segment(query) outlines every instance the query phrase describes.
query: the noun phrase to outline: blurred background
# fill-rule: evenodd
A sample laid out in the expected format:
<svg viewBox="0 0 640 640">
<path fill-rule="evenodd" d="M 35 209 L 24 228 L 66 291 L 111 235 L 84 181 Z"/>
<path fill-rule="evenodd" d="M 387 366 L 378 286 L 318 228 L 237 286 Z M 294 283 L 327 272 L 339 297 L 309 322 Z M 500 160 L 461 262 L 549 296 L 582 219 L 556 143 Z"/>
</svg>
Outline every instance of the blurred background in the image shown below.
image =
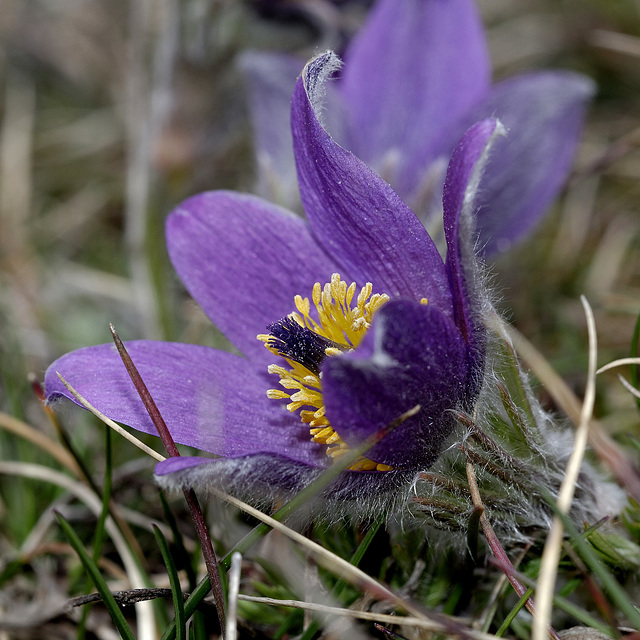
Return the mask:
<svg viewBox="0 0 640 640">
<path fill-rule="evenodd" d="M 123 339 L 154 338 L 219 345 L 222 340 L 182 289 L 164 249 L 164 218 L 180 200 L 200 190 L 222 188 L 252 191 L 256 178 L 246 92 L 237 57 L 247 49 L 283 50 L 307 57 L 330 47 L 339 51 L 365 18 L 370 2 L 313 0 L 1 0 L 0 27 L 0 460 L 58 464 L 9 430 L 9 416 L 51 436 L 53 431 L 27 376 L 41 380 L 49 363 L 69 350 L 109 341 L 108 322 L 114 323 Z M 566 190 L 541 227 L 517 249 L 497 260 L 494 271 L 503 311 L 579 395 L 583 389 L 587 361 L 585 320 L 578 296 L 584 292 L 595 309 L 599 340 L 599 365 L 629 354 L 640 301 L 640 0 L 480 0 L 479 5 L 487 30 L 496 79 L 537 68 L 570 68 L 592 77 L 600 87 L 590 110 L 575 168 Z M 0 571 L 34 533 L 34 527 L 61 490 L 38 482 L 0 475 Z M 621 443 L 628 432 L 639 434 L 637 410 L 632 399 L 611 373 L 599 379 L 597 416 Z M 94 468 L 102 468 L 104 441 L 101 427 L 80 411 L 64 416 L 73 442 Z M 121 489 L 144 462 L 132 448 L 117 442 L 113 454 Z M 26 578 L 22 588 L 29 594 L 35 587 Z M 52 581 L 57 570 L 48 566 L 46 573 Z"/>
</svg>

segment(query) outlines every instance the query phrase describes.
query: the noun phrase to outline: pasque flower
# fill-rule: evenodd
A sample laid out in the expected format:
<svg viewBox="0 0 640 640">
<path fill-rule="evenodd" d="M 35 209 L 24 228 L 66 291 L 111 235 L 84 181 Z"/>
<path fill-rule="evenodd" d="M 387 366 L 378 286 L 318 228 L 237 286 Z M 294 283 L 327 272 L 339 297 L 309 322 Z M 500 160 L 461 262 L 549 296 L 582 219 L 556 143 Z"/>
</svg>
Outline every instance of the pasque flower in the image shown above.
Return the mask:
<svg viewBox="0 0 640 640">
<path fill-rule="evenodd" d="M 482 190 L 477 194 L 479 247 L 488 254 L 507 248 L 535 227 L 564 183 L 573 158 L 586 107 L 595 89 L 589 78 L 567 71 L 528 72 L 491 85 L 490 61 L 480 19 L 472 0 L 377 0 L 368 20 L 344 51 L 345 68 L 327 96 L 326 127 L 335 139 L 384 177 L 430 229 L 433 217 L 441 214 L 438 204 L 447 162 L 459 137 L 473 123 L 487 117 L 498 117 L 510 134 L 498 142 L 485 173 Z M 297 201 L 297 188 L 288 119 L 291 91 L 304 62 L 290 56 L 262 52 L 245 56 L 242 62 L 249 80 L 261 192 L 290 206 Z"/>
<path fill-rule="evenodd" d="M 221 457 L 178 457 L 159 464 L 155 473 L 188 483 L 213 482 L 260 496 L 273 487 L 287 491 L 299 489 L 341 454 L 418 404 L 422 409 L 373 447 L 332 485 L 329 495 L 346 499 L 378 494 L 404 483 L 434 462 L 453 428 L 452 408 L 471 409 L 482 381 L 486 334 L 481 321 L 484 300 L 473 249 L 473 215 L 480 176 L 490 146 L 502 131 L 498 121 L 489 118 L 474 125 L 462 137 L 449 162 L 443 200 L 447 255 L 444 261 L 416 215 L 378 175 L 332 140 L 318 121 L 317 110 L 326 78 L 340 64 L 334 54 L 326 53 L 309 62 L 296 86 L 292 106 L 293 141 L 306 220 L 254 196 L 222 191 L 198 194 L 180 205 L 167 220 L 166 233 L 170 259 L 187 288 L 241 355 L 196 345 L 136 340 L 126 345 L 176 441 Z M 52 364 L 45 377 L 49 401 L 71 395 L 57 378 L 56 371 L 103 413 L 136 429 L 155 434 L 155 430 L 113 346 L 103 345 L 73 351 Z"/>
</svg>

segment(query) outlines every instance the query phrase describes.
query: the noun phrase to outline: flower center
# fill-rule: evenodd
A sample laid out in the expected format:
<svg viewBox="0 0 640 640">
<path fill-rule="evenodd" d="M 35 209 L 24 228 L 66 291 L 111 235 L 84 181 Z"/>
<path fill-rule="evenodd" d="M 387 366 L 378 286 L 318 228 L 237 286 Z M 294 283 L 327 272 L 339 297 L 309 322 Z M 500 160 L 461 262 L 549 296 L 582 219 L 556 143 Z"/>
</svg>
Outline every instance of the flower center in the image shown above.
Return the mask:
<svg viewBox="0 0 640 640">
<path fill-rule="evenodd" d="M 257 336 L 273 354 L 285 358 L 288 367 L 273 364 L 268 367 L 269 373 L 278 374 L 280 386 L 292 393 L 275 388 L 268 390 L 266 395 L 272 399 L 290 399 L 287 410 L 299 413 L 302 422 L 309 425 L 312 441 L 327 446 L 326 454 L 334 460 L 348 452 L 349 447 L 330 423 L 325 414 L 320 366 L 325 357 L 334 357 L 357 347 L 370 327 L 373 316 L 390 298 L 385 294 L 372 294 L 373 290 L 371 283 L 364 285 L 354 300 L 357 286 L 354 282 L 349 285 L 336 272 L 322 288 L 318 281 L 313 285 L 312 298 L 317 313 L 318 321 L 310 316 L 311 307 L 309 299 L 296 294 L 294 301 L 297 311 L 267 327 L 269 334 L 261 334 Z M 391 466 L 379 463 L 361 456 L 349 469 L 355 471 L 391 471 Z"/>
</svg>

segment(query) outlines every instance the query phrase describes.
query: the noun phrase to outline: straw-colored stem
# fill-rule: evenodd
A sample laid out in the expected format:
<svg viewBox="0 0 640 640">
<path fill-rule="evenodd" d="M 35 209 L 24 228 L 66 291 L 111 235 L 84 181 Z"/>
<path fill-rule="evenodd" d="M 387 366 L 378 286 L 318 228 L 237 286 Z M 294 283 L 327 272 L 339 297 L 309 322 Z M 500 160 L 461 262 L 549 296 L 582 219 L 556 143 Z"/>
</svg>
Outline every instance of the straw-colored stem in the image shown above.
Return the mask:
<svg viewBox="0 0 640 640">
<path fill-rule="evenodd" d="M 589 359 L 587 383 L 579 424 L 576 433 L 574 446 L 557 499 L 557 507 L 564 515 L 569 512 L 588 439 L 590 421 L 592 417 L 595 400 L 595 383 L 597 352 L 597 341 L 595 323 L 591 307 L 583 295 L 581 299 L 586 316 L 589 338 Z M 564 529 L 561 520 L 556 516 L 546 540 L 542 557 L 536 594 L 540 614 L 534 621 L 532 632 L 532 640 L 544 640 L 546 628 L 550 621 L 557 570 L 561 551 Z"/>
</svg>

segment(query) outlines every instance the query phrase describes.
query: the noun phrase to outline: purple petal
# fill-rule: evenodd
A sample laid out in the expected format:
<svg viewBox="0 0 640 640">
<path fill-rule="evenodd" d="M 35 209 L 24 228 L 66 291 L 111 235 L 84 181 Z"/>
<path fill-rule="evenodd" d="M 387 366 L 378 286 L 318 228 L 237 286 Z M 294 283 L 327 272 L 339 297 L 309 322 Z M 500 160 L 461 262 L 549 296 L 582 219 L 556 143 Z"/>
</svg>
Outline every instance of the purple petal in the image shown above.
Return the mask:
<svg viewBox="0 0 640 640">
<path fill-rule="evenodd" d="M 474 112 L 474 120 L 495 115 L 505 126 L 509 134 L 497 143 L 486 171 L 478 200 L 478 227 L 482 244 L 487 255 L 507 249 L 512 243 L 527 235 L 538 222 L 565 182 L 575 152 L 587 105 L 594 92 L 594 82 L 583 76 L 568 72 L 548 72 L 523 75 L 495 85 L 488 97 Z"/>
<path fill-rule="evenodd" d="M 300 490 L 322 471 L 321 467 L 308 465 L 279 455 L 256 454 L 239 459 L 192 457 L 183 456 L 170 458 L 156 465 L 155 473 L 160 479 L 161 485 L 175 487 L 179 485 L 206 489 L 211 486 L 237 494 L 243 494 L 255 502 L 270 494 L 274 497 L 283 490 L 292 491 Z M 322 463 L 327 465 L 326 455 Z"/>
<path fill-rule="evenodd" d="M 296 81 L 304 65 L 304 61 L 296 57 L 284 54 L 263 52 L 247 52 L 242 57 L 240 63 L 247 80 L 250 97 L 249 103 L 254 135 L 261 193 L 267 198 L 274 201 L 288 204 L 299 200 L 295 164 L 293 155 L 290 122 L 290 111 L 291 99 Z"/>
<path fill-rule="evenodd" d="M 489 148 L 497 137 L 503 134 L 504 130 L 496 120 L 490 119 L 477 123 L 466 132 L 456 147 L 450 160 L 445 181 L 443 196 L 443 220 L 447 249 L 446 267 L 449 274 L 454 298 L 455 322 L 466 341 L 471 344 L 478 340 L 480 331 L 479 322 L 480 287 L 476 281 L 474 217 L 476 213 L 476 196 L 478 192 L 481 174 L 487 161 Z"/>
<path fill-rule="evenodd" d="M 356 445 L 416 405 L 421 405 L 420 412 L 395 429 L 365 455 L 373 460 L 403 469 L 432 464 L 453 427 L 451 416 L 446 412 L 462 403 L 468 374 L 465 343 L 452 321 L 430 304 L 424 305 L 409 300 L 392 300 L 377 313 L 372 327 L 358 348 L 346 356 L 327 358 L 323 366 L 323 392 L 327 417 L 347 444 Z"/>
<path fill-rule="evenodd" d="M 372 282 L 376 291 L 391 295 L 418 298 L 426 297 L 445 311 L 451 310 L 451 299 L 442 261 L 432 241 L 415 215 L 385 182 L 352 154 L 335 143 L 318 122 L 314 109 L 326 75 L 334 69 L 338 58 L 330 53 L 318 57 L 308 64 L 295 89 L 292 110 L 292 125 L 301 196 L 313 232 L 327 252 L 359 283 Z"/>
<path fill-rule="evenodd" d="M 135 341 L 126 344 L 130 354 L 167 424 L 176 442 L 227 457 L 236 457 L 263 452 L 278 454 L 307 463 L 324 463 L 324 449 L 310 442 L 307 428 L 299 422 L 299 418 L 266 397 L 266 390 L 274 385 L 268 374 L 256 369 L 254 364 L 236 355 L 201 346 L 167 342 Z M 50 403 L 61 396 L 74 400 L 57 376 L 57 371 L 87 400 L 110 418 L 152 435 L 158 435 L 133 386 L 117 352 L 111 344 L 81 349 L 63 356 L 50 366 L 45 377 L 46 394 Z"/>
<path fill-rule="evenodd" d="M 199 456 L 181 456 L 168 458 L 164 461 L 160 462 L 156 465 L 155 471 L 156 475 L 163 475 L 180 472 L 198 466 L 215 462 L 215 460 Z"/>
<path fill-rule="evenodd" d="M 227 338 L 244 354 L 262 363 L 272 357 L 255 335 L 264 333 L 267 326 L 295 310 L 294 295 L 310 296 L 315 281 L 328 282 L 336 267 L 319 248 L 306 223 L 296 216 L 255 196 L 220 191 L 200 194 L 185 201 L 170 216 L 166 224 L 167 245 L 173 265 L 191 294 Z"/>
<path fill-rule="evenodd" d="M 453 126 L 490 88 L 490 63 L 482 26 L 474 3 L 468 0 L 380 0 L 365 27 L 354 39 L 345 56 L 345 67 L 340 87 L 350 116 L 351 139 L 349 149 L 378 171 L 393 150 L 401 155 L 397 172 L 392 184 L 401 195 L 406 196 L 413 190 L 425 169 L 440 153 L 448 151 Z"/>
</svg>

